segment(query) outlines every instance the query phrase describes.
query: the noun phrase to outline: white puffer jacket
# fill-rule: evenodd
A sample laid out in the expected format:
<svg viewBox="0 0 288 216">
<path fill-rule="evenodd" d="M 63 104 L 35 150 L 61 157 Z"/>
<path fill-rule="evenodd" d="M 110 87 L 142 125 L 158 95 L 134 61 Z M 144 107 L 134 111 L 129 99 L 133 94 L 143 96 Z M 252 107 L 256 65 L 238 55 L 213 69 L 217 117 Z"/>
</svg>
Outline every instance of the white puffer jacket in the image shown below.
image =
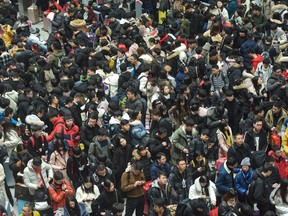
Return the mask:
<svg viewBox="0 0 288 216">
<path fill-rule="evenodd" d="M 195 180 L 194 184 L 190 187 L 189 192 L 189 199 L 196 199 L 201 197 L 202 195 L 202 188 L 199 181 L 200 177 L 199 177 Z M 211 181 L 209 181 L 209 184 L 208 189 L 209 195 L 211 202 L 214 201 L 216 202 L 216 188 L 215 184 Z"/>
<path fill-rule="evenodd" d="M 31 195 L 34 195 L 39 183 L 41 177 L 37 175 L 32 166 L 32 163 L 33 159 L 30 159 L 28 163 L 26 168 L 24 170 L 24 183 L 29 189 Z M 45 186 L 48 188 L 49 185 L 48 178 L 53 178 L 53 170 L 51 166 L 43 161 L 42 160 L 41 169 L 41 174 L 42 174 Z M 48 172 L 48 177 L 47 175 Z"/>
</svg>

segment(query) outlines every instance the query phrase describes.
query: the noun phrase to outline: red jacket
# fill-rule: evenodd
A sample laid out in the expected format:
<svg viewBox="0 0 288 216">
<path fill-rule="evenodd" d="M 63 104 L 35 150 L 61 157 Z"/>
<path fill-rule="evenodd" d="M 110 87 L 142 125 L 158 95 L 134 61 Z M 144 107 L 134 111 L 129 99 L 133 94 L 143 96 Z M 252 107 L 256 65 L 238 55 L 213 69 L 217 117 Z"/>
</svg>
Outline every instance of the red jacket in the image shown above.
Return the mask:
<svg viewBox="0 0 288 216">
<path fill-rule="evenodd" d="M 54 5 L 56 6 L 57 10 L 61 11 L 61 12 L 65 13 L 65 11 L 55 0 Z M 51 12 L 50 7 L 44 12 L 46 13 L 50 13 Z"/>
<path fill-rule="evenodd" d="M 271 155 L 275 160 L 275 164 L 279 171 L 280 177 L 282 179 L 288 177 L 286 169 L 288 168 L 287 163 L 283 152 L 282 155 L 280 158 L 281 159 L 277 159 L 272 150 L 268 152 L 269 157 Z"/>
<path fill-rule="evenodd" d="M 67 180 L 63 179 L 65 185 L 66 183 L 66 187 L 68 191 L 68 192 L 66 195 L 65 191 L 62 190 L 62 186 L 58 186 L 54 183 L 54 179 L 51 187 L 51 184 L 48 188 L 51 202 L 53 210 L 54 211 L 55 211 L 60 207 L 65 207 L 66 205 L 66 199 L 67 195 L 71 195 L 75 194 L 70 184 Z"/>
<path fill-rule="evenodd" d="M 74 147 L 78 145 L 79 143 L 80 137 L 79 132 L 79 128 L 78 126 L 74 124 L 71 129 L 68 129 L 65 125 L 64 135 L 64 139 L 68 142 L 70 147 Z"/>
<path fill-rule="evenodd" d="M 259 54 L 257 54 L 257 57 L 251 60 L 251 65 L 254 69 L 254 72 L 256 70 L 259 63 L 264 61 L 263 60 L 263 59 L 261 55 Z"/>
<path fill-rule="evenodd" d="M 64 121 L 62 117 L 58 116 L 55 120 L 56 121 L 52 122 L 54 128 L 52 132 L 51 132 L 47 138 L 47 142 L 51 142 L 54 138 L 54 135 L 56 131 L 61 131 L 61 128 L 64 127 L 65 127 L 65 125 Z"/>
</svg>

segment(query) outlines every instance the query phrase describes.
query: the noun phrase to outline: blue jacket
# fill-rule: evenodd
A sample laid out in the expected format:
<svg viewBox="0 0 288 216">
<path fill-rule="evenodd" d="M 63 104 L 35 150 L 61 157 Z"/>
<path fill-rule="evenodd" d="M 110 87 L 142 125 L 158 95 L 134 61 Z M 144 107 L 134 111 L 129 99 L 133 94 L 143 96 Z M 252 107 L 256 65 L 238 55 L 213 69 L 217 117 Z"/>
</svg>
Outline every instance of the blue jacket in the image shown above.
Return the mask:
<svg viewBox="0 0 288 216">
<path fill-rule="evenodd" d="M 131 133 L 132 145 L 133 147 L 137 145 L 141 144 L 141 140 L 146 134 L 146 130 L 142 122 L 138 120 L 136 120 L 130 123 L 131 127 Z"/>
<path fill-rule="evenodd" d="M 179 71 L 176 76 L 175 78 L 176 82 L 176 92 L 180 92 L 183 80 L 188 76 L 188 75 L 181 71 Z"/>
<path fill-rule="evenodd" d="M 230 171 L 226 164 L 228 162 L 224 162 L 221 166 L 217 176 L 216 186 L 217 190 L 221 196 L 227 193 L 230 189 L 231 188 L 233 188 L 233 182 L 234 180 L 231 174 L 231 172 L 237 172 L 237 169 L 232 169 L 234 170 Z"/>
<path fill-rule="evenodd" d="M 244 173 L 242 169 L 241 169 L 239 173 L 237 173 L 235 183 L 235 188 L 240 195 L 245 195 L 247 190 L 248 190 L 249 184 L 251 184 L 253 177 L 254 170 L 251 167 L 247 173 Z"/>
<path fill-rule="evenodd" d="M 158 178 L 157 177 L 157 176 L 160 171 L 164 171 L 167 175 L 167 179 L 169 177 L 171 170 L 170 164 L 167 161 L 164 166 L 160 167 L 157 161 L 158 160 L 155 160 L 152 165 L 150 171 L 151 180 L 153 181 Z"/>
</svg>

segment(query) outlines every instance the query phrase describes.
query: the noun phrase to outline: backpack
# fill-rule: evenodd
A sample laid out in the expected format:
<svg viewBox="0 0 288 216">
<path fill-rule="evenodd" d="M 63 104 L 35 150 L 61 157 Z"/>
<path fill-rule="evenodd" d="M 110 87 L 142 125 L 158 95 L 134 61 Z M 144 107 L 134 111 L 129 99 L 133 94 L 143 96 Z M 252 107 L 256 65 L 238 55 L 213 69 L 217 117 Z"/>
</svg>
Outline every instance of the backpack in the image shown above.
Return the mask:
<svg viewBox="0 0 288 216">
<path fill-rule="evenodd" d="M 183 216 L 187 208 L 191 208 L 189 202 L 191 201 L 189 200 L 191 199 L 187 198 L 182 201 L 182 202 L 178 204 L 175 214 L 175 216 Z"/>
<path fill-rule="evenodd" d="M 247 199 L 252 203 L 256 203 L 256 201 L 254 195 L 257 182 L 258 178 L 252 182 L 248 187 Z"/>
<path fill-rule="evenodd" d="M 265 151 L 255 151 L 250 154 L 252 154 L 251 157 L 251 166 L 254 170 L 264 165 L 267 155 Z"/>
</svg>

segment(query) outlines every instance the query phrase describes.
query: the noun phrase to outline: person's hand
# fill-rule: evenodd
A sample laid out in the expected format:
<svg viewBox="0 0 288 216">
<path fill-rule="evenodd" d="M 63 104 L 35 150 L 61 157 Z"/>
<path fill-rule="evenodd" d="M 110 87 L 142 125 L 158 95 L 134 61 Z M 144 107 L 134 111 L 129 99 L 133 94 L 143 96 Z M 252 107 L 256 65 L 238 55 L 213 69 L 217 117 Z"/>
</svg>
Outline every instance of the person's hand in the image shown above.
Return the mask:
<svg viewBox="0 0 288 216">
<path fill-rule="evenodd" d="M 271 130 L 272 131 L 276 131 L 276 127 L 272 127 Z"/>
<path fill-rule="evenodd" d="M 162 144 L 165 148 L 167 146 L 167 142 L 162 142 Z"/>
<path fill-rule="evenodd" d="M 278 185 L 278 183 L 274 183 L 272 186 L 272 188 L 276 188 Z"/>
<path fill-rule="evenodd" d="M 213 144 L 211 143 L 208 144 L 208 149 L 212 148 L 213 146 Z"/>
<path fill-rule="evenodd" d="M 197 168 L 197 170 L 198 172 L 202 172 L 203 171 L 203 167 L 201 167 Z"/>
<path fill-rule="evenodd" d="M 134 183 L 134 187 L 136 187 L 140 185 L 139 182 L 141 181 L 137 181 Z"/>
<path fill-rule="evenodd" d="M 39 184 L 38 184 L 37 188 L 43 188 L 45 186 L 43 185 L 45 184 L 41 183 Z"/>
<path fill-rule="evenodd" d="M 22 161 L 20 159 L 16 164 L 17 167 L 21 167 L 22 163 Z"/>
<path fill-rule="evenodd" d="M 124 112 L 128 113 L 129 109 L 124 109 Z"/>
<path fill-rule="evenodd" d="M 263 96 L 266 97 L 268 96 L 267 93 L 264 93 Z"/>
<path fill-rule="evenodd" d="M 46 162 L 47 160 L 47 156 L 46 155 L 42 155 L 41 158 L 42 160 Z"/>
<path fill-rule="evenodd" d="M 284 85 L 279 88 L 281 89 L 285 89 L 287 87 Z"/>
<path fill-rule="evenodd" d="M 105 216 L 106 214 L 106 212 L 101 212 L 100 215 Z"/>
<path fill-rule="evenodd" d="M 62 184 L 62 189 L 63 191 L 67 189 L 67 187 L 65 183 Z"/>
<path fill-rule="evenodd" d="M 189 150 L 188 152 L 188 149 L 184 148 L 183 151 L 184 153 L 188 154 Z"/>
<path fill-rule="evenodd" d="M 200 198 L 205 199 L 206 199 L 206 195 L 201 195 Z"/>
<path fill-rule="evenodd" d="M 211 201 L 211 204 L 214 206 L 216 206 L 216 201 Z"/>
</svg>

